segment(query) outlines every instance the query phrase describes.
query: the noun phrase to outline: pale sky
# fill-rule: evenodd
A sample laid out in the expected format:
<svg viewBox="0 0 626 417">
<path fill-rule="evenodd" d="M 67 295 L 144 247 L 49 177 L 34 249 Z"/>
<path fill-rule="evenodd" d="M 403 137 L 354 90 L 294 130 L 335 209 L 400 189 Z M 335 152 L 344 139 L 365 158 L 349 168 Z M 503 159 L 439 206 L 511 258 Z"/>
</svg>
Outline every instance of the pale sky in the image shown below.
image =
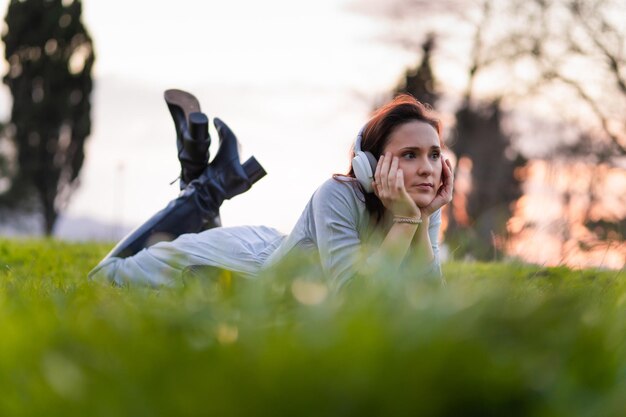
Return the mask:
<svg viewBox="0 0 626 417">
<path fill-rule="evenodd" d="M 282 0 L 253 1 L 249 0 L 210 1 L 184 0 L 173 2 L 105 0 L 83 0 L 83 21 L 91 32 L 96 50 L 95 91 L 93 96 L 92 133 L 86 149 L 86 161 L 81 174 L 81 186 L 72 199 L 66 215 L 138 225 L 179 193 L 177 184 L 169 185 L 179 173 L 173 124 L 162 98 L 163 91 L 168 88 L 182 88 L 194 93 L 210 118 L 217 115 L 230 125 L 241 141 L 245 155 L 254 154 L 269 173 L 248 192 L 222 205 L 223 225 L 265 224 L 286 232 L 291 229 L 314 190 L 333 173 L 347 172 L 349 147 L 377 97 L 386 94 L 416 57 L 381 41 L 385 28 L 382 23 L 348 10 L 349 0 L 321 0 L 313 2 Z M 0 117 L 6 120 L 9 110 L 8 89 L 2 85 L 0 89 Z M 0 9 L 5 15 L 8 0 L 0 0 Z"/>
</svg>

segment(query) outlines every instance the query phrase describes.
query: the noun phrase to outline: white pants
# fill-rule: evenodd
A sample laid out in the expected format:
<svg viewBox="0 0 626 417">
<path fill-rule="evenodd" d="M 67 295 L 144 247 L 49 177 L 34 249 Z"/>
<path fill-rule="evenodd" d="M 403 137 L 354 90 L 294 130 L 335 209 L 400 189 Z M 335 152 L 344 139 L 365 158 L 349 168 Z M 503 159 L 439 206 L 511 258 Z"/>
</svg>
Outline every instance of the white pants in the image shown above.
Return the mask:
<svg viewBox="0 0 626 417">
<path fill-rule="evenodd" d="M 131 257 L 123 258 L 112 257 L 102 261 L 89 274 L 89 279 L 104 280 L 120 285 L 133 284 L 154 286 L 173 285 L 179 280 L 184 269 L 192 265 L 204 265 L 213 266 L 233 271 L 252 277 L 258 274 L 265 264 L 268 258 L 282 242 L 285 236 L 275 229 L 263 226 L 240 226 L 236 227 L 218 227 L 199 233 L 185 234 L 170 242 L 160 242 L 141 251 Z"/>
</svg>

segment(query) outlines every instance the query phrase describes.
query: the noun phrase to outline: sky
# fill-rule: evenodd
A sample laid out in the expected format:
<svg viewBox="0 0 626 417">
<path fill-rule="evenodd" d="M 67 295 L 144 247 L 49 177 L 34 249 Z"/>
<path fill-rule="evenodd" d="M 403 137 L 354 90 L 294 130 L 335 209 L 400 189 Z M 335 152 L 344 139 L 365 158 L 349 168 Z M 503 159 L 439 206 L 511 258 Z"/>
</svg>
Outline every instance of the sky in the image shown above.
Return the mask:
<svg viewBox="0 0 626 417">
<path fill-rule="evenodd" d="M 357 132 L 365 122 L 374 102 L 393 87 L 408 66 L 414 64 L 416 56 L 382 41 L 387 28 L 382 22 L 353 11 L 349 0 L 322 0 L 311 2 L 280 0 L 253 1 L 249 0 L 210 1 L 182 0 L 172 2 L 106 0 L 83 0 L 83 21 L 92 35 L 96 53 L 95 88 L 93 95 L 92 134 L 86 145 L 86 159 L 80 178 L 81 183 L 66 211 L 67 218 L 91 218 L 99 221 L 136 226 L 165 205 L 180 192 L 176 180 L 180 170 L 177 158 L 174 127 L 162 97 L 167 88 L 184 89 L 196 95 L 209 119 L 218 116 L 230 125 L 242 144 L 243 157 L 254 155 L 269 173 L 249 191 L 222 204 L 223 225 L 264 224 L 288 233 L 316 188 L 334 173 L 345 173 L 349 165 L 349 149 Z M 7 119 L 11 106 L 8 90 L 3 84 L 0 88 L 0 117 Z M 0 0 L 0 10 L 6 11 L 8 0 Z M 212 129 L 213 144 L 217 144 L 217 136 Z"/>
</svg>

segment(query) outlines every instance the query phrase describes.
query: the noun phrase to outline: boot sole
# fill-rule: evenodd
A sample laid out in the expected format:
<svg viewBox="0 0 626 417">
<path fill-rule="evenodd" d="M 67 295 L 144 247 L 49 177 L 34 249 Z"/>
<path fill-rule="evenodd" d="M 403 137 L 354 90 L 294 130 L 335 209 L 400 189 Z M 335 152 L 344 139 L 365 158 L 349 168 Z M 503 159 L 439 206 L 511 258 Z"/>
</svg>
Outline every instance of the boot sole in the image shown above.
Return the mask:
<svg viewBox="0 0 626 417">
<path fill-rule="evenodd" d="M 189 120 L 190 113 L 196 112 L 200 112 L 200 106 L 199 102 L 196 97 L 189 93 L 182 90 L 174 89 L 169 89 L 164 92 L 164 99 L 168 105 L 174 105 L 180 107 L 183 111 L 185 115 L 185 120 Z"/>
</svg>

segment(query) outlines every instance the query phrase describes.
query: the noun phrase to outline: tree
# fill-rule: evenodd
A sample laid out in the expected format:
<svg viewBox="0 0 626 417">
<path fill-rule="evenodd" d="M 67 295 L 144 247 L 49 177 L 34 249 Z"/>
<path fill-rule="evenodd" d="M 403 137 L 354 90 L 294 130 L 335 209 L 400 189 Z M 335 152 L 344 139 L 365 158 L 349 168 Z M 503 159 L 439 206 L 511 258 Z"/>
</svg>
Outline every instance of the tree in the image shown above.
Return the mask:
<svg viewBox="0 0 626 417">
<path fill-rule="evenodd" d="M 469 254 L 480 259 L 493 258 L 497 251 L 502 249 L 507 237 L 507 223 L 513 212 L 513 205 L 522 196 L 522 178 L 515 174 L 526 165 L 527 160 L 513 148 L 511 135 L 504 132 L 503 123 L 504 115 L 498 100 L 479 107 L 476 103 L 472 106 L 461 106 L 456 113 L 456 135 L 460 138 L 455 141 L 454 151 L 457 156 L 457 172 L 462 170 L 469 179 L 469 187 L 459 189 L 457 198 L 451 203 L 454 215 L 450 220 L 449 234 L 451 240 L 455 242 L 459 254 Z"/>
<path fill-rule="evenodd" d="M 90 133 L 90 97 L 93 85 L 91 73 L 95 58 L 92 41 L 81 19 L 82 5 L 80 0 L 11 0 L 6 17 L 7 29 L 2 38 L 5 44 L 5 57 L 10 67 L 3 80 L 11 91 L 13 102 L 9 130 L 17 158 L 16 168 L 11 178 L 11 186 L 2 199 L 3 206 L 19 204 L 22 208 L 34 199 L 37 203 L 34 208 L 42 214 L 46 234 L 51 235 L 59 213 L 67 204 L 72 193 L 78 184 L 78 176 L 84 160 L 84 143 Z"/>
<path fill-rule="evenodd" d="M 405 73 L 403 78 L 394 90 L 394 95 L 402 93 L 406 93 L 411 95 L 421 102 L 429 105 L 435 108 L 439 97 L 437 90 L 435 76 L 432 68 L 431 61 L 435 46 L 435 35 L 431 33 L 427 35 L 425 40 L 421 46 L 422 54 L 420 63 L 414 68 L 408 69 Z"/>
<path fill-rule="evenodd" d="M 622 24 L 626 18 L 626 1 L 598 0 L 558 0 L 540 2 L 536 0 L 540 7 L 539 18 L 541 27 L 534 31 L 531 39 L 537 46 L 536 57 L 537 65 L 540 69 L 540 83 L 562 84 L 577 96 L 578 102 L 583 104 L 586 112 L 590 113 L 602 135 L 595 134 L 597 141 L 601 135 L 606 143 L 606 153 L 599 155 L 603 161 L 626 156 L 626 63 L 623 58 L 626 51 L 626 27 Z M 589 64 L 595 70 L 591 73 L 584 71 L 573 71 L 567 67 L 582 67 Z M 566 35 L 557 36 L 551 41 L 543 38 L 552 36 L 564 30 Z M 564 16 L 559 19 L 555 16 Z"/>
</svg>

